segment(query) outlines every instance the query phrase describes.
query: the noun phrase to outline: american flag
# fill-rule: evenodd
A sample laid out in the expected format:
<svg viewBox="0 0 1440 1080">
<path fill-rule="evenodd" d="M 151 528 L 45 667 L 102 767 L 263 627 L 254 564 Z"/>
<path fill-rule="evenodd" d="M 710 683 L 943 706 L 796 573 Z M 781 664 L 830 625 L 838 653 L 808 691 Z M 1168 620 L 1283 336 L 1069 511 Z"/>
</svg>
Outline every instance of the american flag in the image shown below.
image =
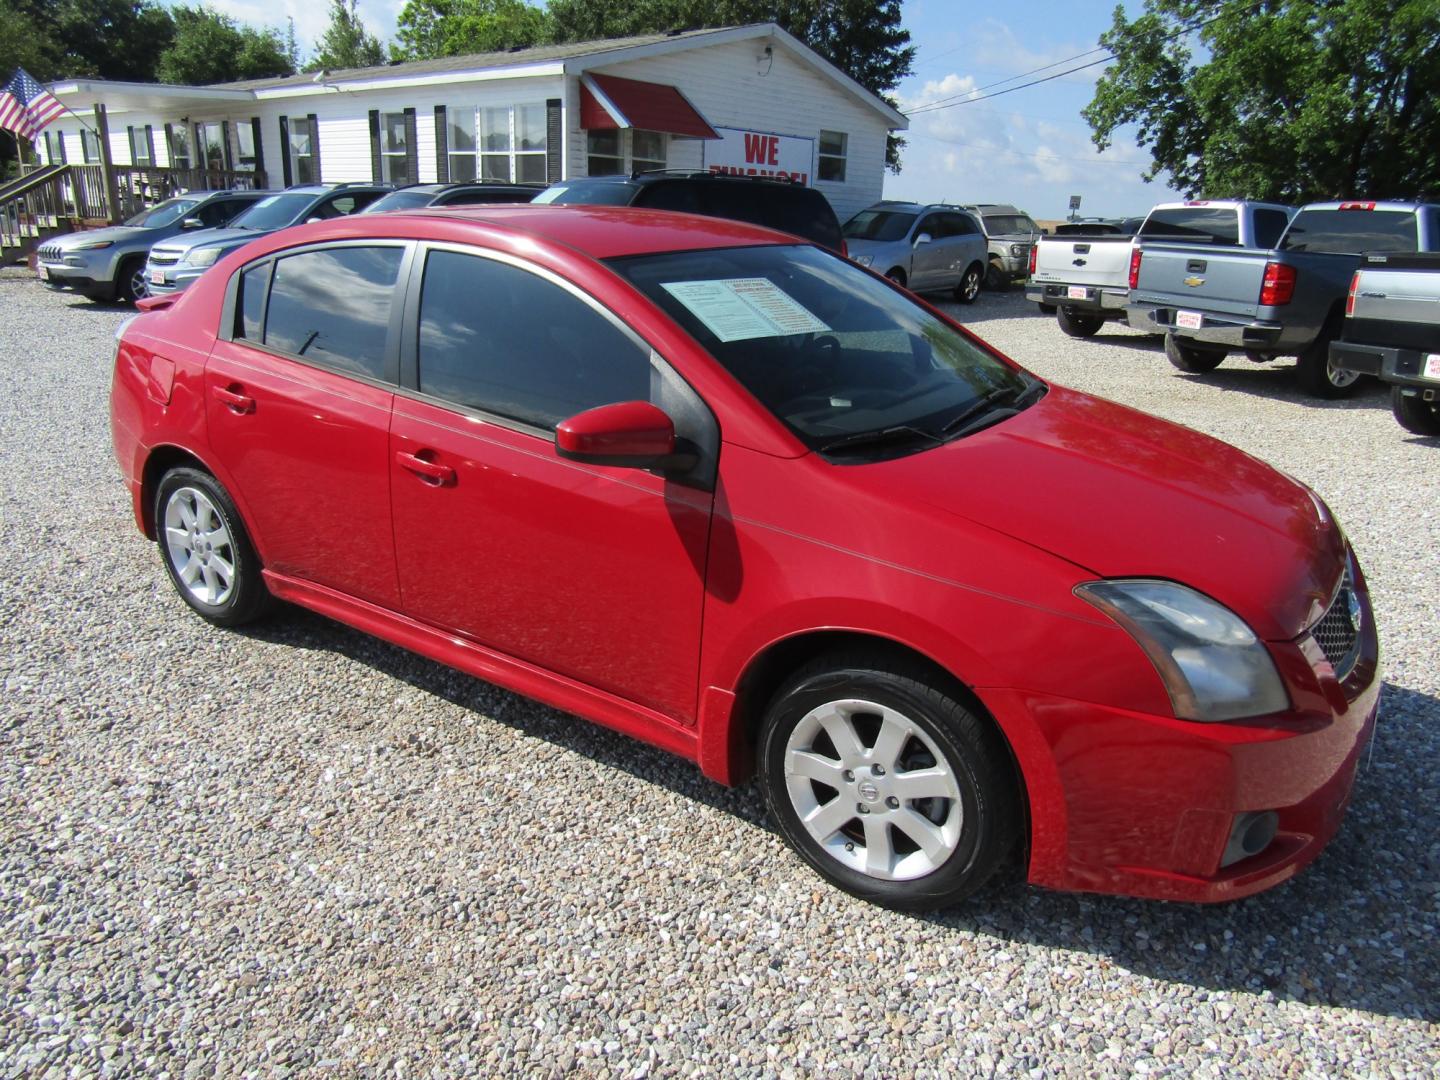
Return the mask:
<svg viewBox="0 0 1440 1080">
<path fill-rule="evenodd" d="M 17 69 L 14 75 L 0 90 L 0 129 L 5 129 L 31 140 L 49 123 L 66 111 L 66 107 L 23 69 Z"/>
</svg>

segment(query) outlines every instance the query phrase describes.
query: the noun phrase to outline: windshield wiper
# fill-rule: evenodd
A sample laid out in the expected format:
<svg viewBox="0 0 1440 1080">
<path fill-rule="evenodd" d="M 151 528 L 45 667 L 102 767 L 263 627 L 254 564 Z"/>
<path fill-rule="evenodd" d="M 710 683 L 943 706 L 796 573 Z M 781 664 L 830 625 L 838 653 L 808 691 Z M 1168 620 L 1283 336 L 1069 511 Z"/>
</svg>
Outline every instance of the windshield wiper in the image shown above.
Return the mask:
<svg viewBox="0 0 1440 1080">
<path fill-rule="evenodd" d="M 1037 380 L 1025 388 L 1002 387 L 987 392 L 950 420 L 943 426 L 940 433 L 947 441 L 959 438 L 1020 412 L 1045 384 Z M 1012 398 L 1007 406 L 1000 404 Z"/>
<path fill-rule="evenodd" d="M 943 441 L 938 435 L 910 425 L 898 425 L 887 428 L 851 434 L 827 442 L 818 448 L 820 453 L 852 452 L 910 443 L 919 439 L 938 445 Z"/>
</svg>

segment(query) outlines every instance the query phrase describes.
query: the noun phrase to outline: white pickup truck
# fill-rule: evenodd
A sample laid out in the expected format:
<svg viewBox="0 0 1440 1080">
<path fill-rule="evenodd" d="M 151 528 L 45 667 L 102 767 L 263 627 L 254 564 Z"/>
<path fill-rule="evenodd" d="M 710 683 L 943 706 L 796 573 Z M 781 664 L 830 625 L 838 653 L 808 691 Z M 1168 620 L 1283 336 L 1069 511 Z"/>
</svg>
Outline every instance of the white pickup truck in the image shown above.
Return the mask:
<svg viewBox="0 0 1440 1080">
<path fill-rule="evenodd" d="M 1134 235 L 1112 235 L 1044 237 L 1033 247 L 1026 298 L 1038 303 L 1043 312 L 1055 311 L 1061 330 L 1073 337 L 1091 337 L 1108 321 L 1126 319 L 1125 307 L 1138 265 L 1137 253 L 1145 241 L 1213 246 L 1271 246 L 1283 232 L 1294 210 L 1284 205 L 1228 200 L 1196 200 L 1155 205 Z"/>
<path fill-rule="evenodd" d="M 1440 254 L 1372 254 L 1364 256 L 1349 285 L 1342 338 L 1329 344 L 1330 364 L 1344 371 L 1375 376 L 1390 385 L 1392 409 L 1397 421 L 1407 430 L 1421 436 L 1440 436 Z"/>
</svg>

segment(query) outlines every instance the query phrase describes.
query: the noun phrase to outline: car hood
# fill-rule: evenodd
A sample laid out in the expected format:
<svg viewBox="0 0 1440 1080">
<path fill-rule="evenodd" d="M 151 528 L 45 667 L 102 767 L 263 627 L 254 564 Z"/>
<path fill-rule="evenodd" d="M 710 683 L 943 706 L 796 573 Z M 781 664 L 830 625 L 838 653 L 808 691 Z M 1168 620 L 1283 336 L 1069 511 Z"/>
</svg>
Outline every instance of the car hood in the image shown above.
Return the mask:
<svg viewBox="0 0 1440 1080">
<path fill-rule="evenodd" d="M 241 244 L 268 234 L 271 230 L 257 230 L 226 228 L 218 228 L 194 232 L 190 232 L 161 244 L 157 244 L 155 248 L 170 252 L 185 252 L 199 247 L 210 246 L 230 247 Z"/>
<path fill-rule="evenodd" d="M 62 250 L 72 250 L 81 245 L 107 241 L 119 245 L 129 242 L 153 242 L 158 235 L 163 235 L 163 230 L 123 226 L 114 226 L 105 228 L 74 233 L 59 237 L 47 242 L 47 246 L 56 246 Z"/>
<path fill-rule="evenodd" d="M 1233 447 L 1192 430 L 1077 392 L 1053 386 L 1045 398 L 1020 414 L 976 434 L 934 449 L 861 469 L 897 502 L 923 503 L 986 526 L 1073 563 L 1099 577 L 1150 577 L 1183 582 L 1228 606 L 1268 640 L 1291 640 L 1308 627 L 1331 597 L 1346 560 L 1344 535 L 1316 496 L 1297 481 Z"/>
</svg>

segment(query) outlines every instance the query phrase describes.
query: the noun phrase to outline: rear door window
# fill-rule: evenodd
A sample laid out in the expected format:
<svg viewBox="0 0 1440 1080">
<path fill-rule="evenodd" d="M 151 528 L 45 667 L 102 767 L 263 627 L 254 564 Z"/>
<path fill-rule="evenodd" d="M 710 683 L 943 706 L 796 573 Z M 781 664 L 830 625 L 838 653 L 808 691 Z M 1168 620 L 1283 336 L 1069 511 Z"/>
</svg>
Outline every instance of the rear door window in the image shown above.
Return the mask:
<svg viewBox="0 0 1440 1080">
<path fill-rule="evenodd" d="M 395 377 L 387 361 L 391 310 L 404 251 L 400 246 L 355 245 L 302 252 L 276 260 L 265 315 L 263 343 L 269 348 L 347 373 L 393 383 Z M 241 312 L 247 331 L 250 324 L 250 296 L 242 294 Z M 247 271 L 242 287 L 248 295 L 252 271 Z"/>
<path fill-rule="evenodd" d="M 1283 250 L 1349 254 L 1368 252 L 1387 253 L 1415 252 L 1418 244 L 1416 213 L 1409 211 L 1313 209 L 1301 211 L 1294 219 L 1279 245 Z"/>
</svg>

